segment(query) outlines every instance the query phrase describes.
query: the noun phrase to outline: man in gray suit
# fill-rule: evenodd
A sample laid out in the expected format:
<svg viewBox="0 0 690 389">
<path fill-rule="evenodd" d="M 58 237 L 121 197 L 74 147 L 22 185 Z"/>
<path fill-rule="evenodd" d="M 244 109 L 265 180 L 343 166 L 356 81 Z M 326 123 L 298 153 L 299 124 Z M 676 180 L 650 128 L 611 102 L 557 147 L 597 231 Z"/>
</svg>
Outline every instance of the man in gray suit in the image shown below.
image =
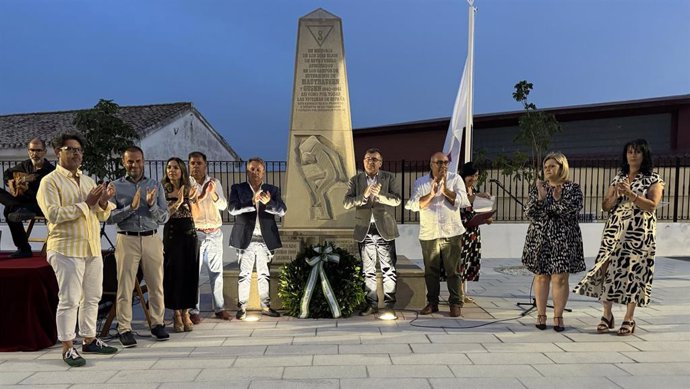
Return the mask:
<svg viewBox="0 0 690 389">
<path fill-rule="evenodd" d="M 360 316 L 367 316 L 378 312 L 378 304 L 376 274 L 376 260 L 378 256 L 383 277 L 384 301 L 386 312 L 396 318 L 393 309 L 395 302 L 396 278 L 397 278 L 395 266 L 396 262 L 395 239 L 399 235 L 395 215 L 395 207 L 401 203 L 401 189 L 399 181 L 392 173 L 380 170 L 383 160 L 379 149 L 371 148 L 366 151 L 363 163 L 365 171 L 353 176 L 349 181 L 349 187 L 344 199 L 344 209 L 356 208 L 355 218 L 354 239 L 359 242 L 360 253 L 363 263 L 363 271 L 365 282 L 367 308 L 360 312 Z"/>
</svg>

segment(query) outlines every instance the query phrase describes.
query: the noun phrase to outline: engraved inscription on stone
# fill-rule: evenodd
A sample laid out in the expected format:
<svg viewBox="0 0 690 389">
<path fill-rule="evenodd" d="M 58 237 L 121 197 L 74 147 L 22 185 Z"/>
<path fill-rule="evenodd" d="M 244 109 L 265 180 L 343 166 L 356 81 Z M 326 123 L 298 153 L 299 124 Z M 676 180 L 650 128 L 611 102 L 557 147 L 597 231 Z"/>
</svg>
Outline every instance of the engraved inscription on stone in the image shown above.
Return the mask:
<svg viewBox="0 0 690 389">
<path fill-rule="evenodd" d="M 330 48 L 322 48 L 321 46 L 328 37 L 333 26 L 306 26 L 318 44 L 319 48 L 309 48 L 304 52 L 298 54 L 304 64 L 301 74 L 296 75 L 299 79 L 295 99 L 295 109 L 300 112 L 341 111 L 346 108 L 346 97 L 343 92 L 340 75 L 340 63 L 342 59 L 341 54 Z"/>
</svg>

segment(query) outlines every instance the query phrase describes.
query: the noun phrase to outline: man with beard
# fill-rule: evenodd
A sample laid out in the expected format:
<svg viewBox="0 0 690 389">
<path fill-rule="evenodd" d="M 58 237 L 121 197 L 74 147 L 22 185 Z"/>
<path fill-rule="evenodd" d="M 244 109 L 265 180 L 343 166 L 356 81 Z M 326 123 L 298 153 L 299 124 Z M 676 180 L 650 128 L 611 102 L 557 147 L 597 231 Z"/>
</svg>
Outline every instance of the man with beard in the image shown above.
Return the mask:
<svg viewBox="0 0 690 389">
<path fill-rule="evenodd" d="M 28 145 L 28 153 L 30 158 L 4 171 L 4 178 L 8 190 L 0 188 L 0 202 L 5 206 L 4 213 L 14 243 L 17 248 L 16 252 L 10 254 L 10 258 L 20 258 L 31 257 L 32 251 L 22 221 L 30 219 L 38 215 L 43 215 L 37 202 L 36 197 L 40 182 L 43 177 L 54 170 L 55 168 L 45 157 L 47 151 L 45 142 L 38 138 L 32 138 Z"/>
<path fill-rule="evenodd" d="M 279 188 L 263 182 L 265 174 L 265 163 L 262 158 L 254 157 L 247 161 L 248 182 L 232 185 L 229 202 L 230 213 L 237 218 L 231 233 L 230 246 L 237 248 L 240 271 L 238 279 L 238 308 L 236 319 L 242 320 L 246 319 L 246 306 L 248 302 L 252 272 L 256 264 L 259 296 L 263 315 L 278 317 L 279 313 L 270 307 L 269 282 L 270 277 L 269 265 L 275 250 L 282 246 L 274 216 L 282 217 L 286 211 L 286 207 L 281 197 Z"/>
<path fill-rule="evenodd" d="M 395 209 L 401 202 L 401 191 L 400 184 L 393 173 L 380 170 L 383 161 L 379 149 L 371 148 L 366 151 L 363 162 L 364 170 L 351 178 L 344 200 L 345 209 L 356 207 L 354 235 L 354 239 L 359 243 L 360 255 L 363 262 L 362 270 L 365 278 L 365 284 L 367 307 L 360 312 L 360 316 L 367 316 L 378 312 L 378 304 L 376 270 L 377 257 L 380 264 L 383 281 L 383 290 L 385 310 L 384 314 L 391 318 L 395 317 L 394 309 L 397 276 L 395 266 L 396 262 L 395 239 L 399 235 L 395 215 Z"/>
<path fill-rule="evenodd" d="M 113 182 L 117 192 L 115 197 L 116 209 L 111 212 L 110 222 L 117 224 L 116 255 L 118 285 L 116 303 L 116 309 L 120 342 L 125 348 L 134 347 L 137 343 L 132 332 L 131 322 L 132 318 L 132 296 L 137 278 L 137 274 L 140 264 L 147 285 L 149 297 L 149 311 L 151 319 L 151 332 L 155 339 L 160 341 L 169 340 L 169 335 L 165 329 L 164 315 L 165 311 L 163 288 L 163 246 L 161 238 L 157 234 L 158 226 L 166 223 L 169 215 L 165 194 L 161 182 L 145 177 L 143 173 L 144 159 L 143 150 L 136 146 L 130 146 L 123 152 L 122 163 L 127 172 L 126 176 Z"/>
<path fill-rule="evenodd" d="M 425 278 L 428 304 L 419 312 L 424 316 L 438 311 L 440 288 L 440 268 L 442 263 L 447 273 L 447 284 L 450 296 L 449 301 L 451 317 L 460 317 L 464 298 L 461 283 L 460 265 L 462 260 L 460 256 L 461 250 L 461 237 L 465 230 L 460 217 L 459 209 L 470 206 L 464 182 L 459 175 L 448 172 L 449 158 L 441 152 L 437 152 L 432 155 L 430 162 L 431 174 L 419 178 L 415 183 L 412 194 L 405 208 L 420 213 L 420 226 L 419 237 L 425 268 Z"/>
<path fill-rule="evenodd" d="M 223 291 L 223 243 L 222 220 L 220 212 L 227 208 L 227 201 L 223 193 L 222 185 L 219 180 L 207 175 L 207 158 L 205 154 L 197 150 L 188 155 L 190 172 L 196 183 L 199 195 L 197 200 L 198 210 L 193 216 L 200 248 L 199 259 L 199 273 L 205 267 L 207 271 L 212 294 L 212 305 L 215 317 L 224 320 L 230 320 L 230 313 L 225 309 Z M 193 324 L 199 324 L 202 320 L 200 314 L 200 300 L 195 309 L 190 309 L 190 318 Z"/>
<path fill-rule="evenodd" d="M 96 322 L 102 291 L 103 266 L 99 222 L 107 219 L 114 206 L 110 201 L 115 192 L 114 186 L 104 184 L 98 185 L 89 177 L 83 174 L 79 168 L 82 162 L 84 142 L 78 134 L 62 134 L 56 138 L 53 144 L 58 160 L 58 167 L 42 179 L 37 194 L 37 201 L 47 221 L 48 232 L 47 243 L 47 261 L 54 270 L 59 288 L 56 319 L 58 338 L 62 344 L 62 357 L 65 363 L 72 367 L 84 366 L 85 362 L 73 344 L 76 337 L 75 328 L 78 322 L 80 335 L 84 338 L 81 349 L 83 353 L 111 354 L 117 352 L 117 348 L 109 346 L 96 337 Z"/>
</svg>

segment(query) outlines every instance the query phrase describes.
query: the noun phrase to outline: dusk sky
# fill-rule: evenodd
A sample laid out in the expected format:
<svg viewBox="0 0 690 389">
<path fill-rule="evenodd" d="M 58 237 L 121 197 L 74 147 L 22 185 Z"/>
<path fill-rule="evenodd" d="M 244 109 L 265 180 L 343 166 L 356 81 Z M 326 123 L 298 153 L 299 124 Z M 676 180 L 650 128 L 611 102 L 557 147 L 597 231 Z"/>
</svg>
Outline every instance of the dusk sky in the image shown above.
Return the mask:
<svg viewBox="0 0 690 389">
<path fill-rule="evenodd" d="M 112 99 L 120 105 L 140 105 L 190 101 L 243 158 L 258 154 L 269 160 L 286 159 L 298 18 L 320 7 L 342 18 L 353 127 L 358 128 L 450 116 L 466 55 L 468 6 L 465 0 L 342 0 L 338 1 L 118 0 L 1 0 L 0 5 L 0 114 L 53 111 L 90 108 L 101 98 Z M 658 97 L 690 93 L 690 0 L 476 0 L 474 114 L 519 110 L 521 106 L 510 97 L 515 83 L 524 79 L 534 83 L 533 102 L 543 108 Z"/>
</svg>

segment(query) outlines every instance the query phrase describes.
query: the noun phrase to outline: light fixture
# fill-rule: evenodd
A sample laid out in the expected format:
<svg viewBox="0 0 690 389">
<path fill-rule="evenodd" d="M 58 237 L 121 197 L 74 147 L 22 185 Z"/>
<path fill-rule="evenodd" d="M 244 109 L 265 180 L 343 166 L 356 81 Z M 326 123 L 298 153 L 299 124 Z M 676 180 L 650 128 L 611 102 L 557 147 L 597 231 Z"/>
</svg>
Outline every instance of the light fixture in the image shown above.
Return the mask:
<svg viewBox="0 0 690 389">
<path fill-rule="evenodd" d="M 397 317 L 394 310 L 387 310 L 382 313 L 382 314 L 378 316 L 378 319 L 386 321 L 395 320 L 397 319 Z"/>
</svg>

